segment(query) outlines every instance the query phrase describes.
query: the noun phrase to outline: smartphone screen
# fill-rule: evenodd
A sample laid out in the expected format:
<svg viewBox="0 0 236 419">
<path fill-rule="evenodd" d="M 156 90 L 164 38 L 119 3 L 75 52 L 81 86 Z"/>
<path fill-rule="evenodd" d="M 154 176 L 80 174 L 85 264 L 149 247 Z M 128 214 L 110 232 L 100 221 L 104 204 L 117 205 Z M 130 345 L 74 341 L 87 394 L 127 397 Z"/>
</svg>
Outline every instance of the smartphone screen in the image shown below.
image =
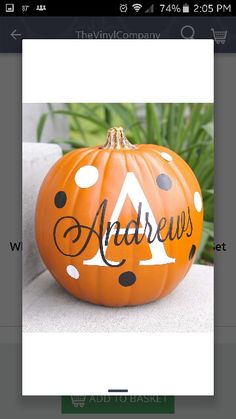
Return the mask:
<svg viewBox="0 0 236 419">
<path fill-rule="evenodd" d="M 235 369 L 235 327 L 233 257 L 234 178 L 230 162 L 234 157 L 235 47 L 235 6 L 229 2 L 219 3 L 125 3 L 85 5 L 71 3 L 55 5 L 33 1 L 26 4 L 20 2 L 1 4 L 0 25 L 2 164 L 2 244 L 1 337 L 2 383 L 1 400 L 6 418 L 49 415 L 55 418 L 69 413 L 86 414 L 168 414 L 209 417 L 230 416 L 233 408 L 232 385 Z"/>
</svg>

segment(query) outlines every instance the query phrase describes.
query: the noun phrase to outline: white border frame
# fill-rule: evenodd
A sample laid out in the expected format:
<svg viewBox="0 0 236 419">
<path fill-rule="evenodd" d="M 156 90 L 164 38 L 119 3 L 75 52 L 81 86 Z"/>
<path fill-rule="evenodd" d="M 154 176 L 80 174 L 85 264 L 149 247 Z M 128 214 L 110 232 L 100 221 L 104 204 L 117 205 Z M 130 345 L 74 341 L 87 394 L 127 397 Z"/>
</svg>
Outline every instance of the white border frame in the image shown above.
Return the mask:
<svg viewBox="0 0 236 419">
<path fill-rule="evenodd" d="M 123 393 L 109 393 L 107 389 L 128 389 L 128 395 L 214 395 L 214 361 L 213 352 L 214 338 L 213 333 L 71 333 L 23 333 L 23 395 L 118 395 Z"/>
<path fill-rule="evenodd" d="M 23 40 L 23 103 L 108 102 L 190 102 L 211 103 L 214 99 L 214 40 Z M 128 395 L 154 395 L 158 394 L 189 395 L 214 395 L 214 334 L 213 333 L 97 333 L 23 333 L 23 375 L 22 379 L 23 395 L 103 395 L 108 394 L 108 388 L 128 388 Z"/>
<path fill-rule="evenodd" d="M 28 40 L 23 40 L 23 103 L 34 103 L 105 102 L 152 103 L 177 102 L 208 103 L 213 102 L 214 89 L 213 80 L 214 65 L 213 58 L 214 40 L 208 40 L 103 40 Z"/>
</svg>

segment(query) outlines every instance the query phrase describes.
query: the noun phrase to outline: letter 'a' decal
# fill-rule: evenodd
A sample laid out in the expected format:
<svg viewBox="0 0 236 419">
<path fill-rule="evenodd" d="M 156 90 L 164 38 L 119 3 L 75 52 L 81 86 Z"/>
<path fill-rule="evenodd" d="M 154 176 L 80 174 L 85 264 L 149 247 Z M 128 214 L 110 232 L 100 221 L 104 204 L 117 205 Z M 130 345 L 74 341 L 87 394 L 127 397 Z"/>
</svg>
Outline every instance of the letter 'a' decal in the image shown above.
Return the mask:
<svg viewBox="0 0 236 419">
<path fill-rule="evenodd" d="M 140 220 L 141 224 L 144 226 L 146 221 L 144 214 L 149 213 L 149 222 L 155 232 L 156 228 L 156 221 L 146 197 L 134 173 L 128 172 L 125 179 L 114 209 L 110 221 L 111 224 L 118 220 L 120 214 L 124 205 L 127 195 L 132 203 L 137 213 L 139 204 L 142 201 L 142 210 Z M 147 260 L 140 260 L 140 265 L 160 265 L 174 263 L 176 259 L 168 256 L 165 250 L 164 243 L 159 241 L 157 236 L 154 241 L 149 244 L 151 254 L 151 258 Z M 95 256 L 92 258 L 83 262 L 86 265 L 108 266 L 101 257 L 100 248 L 99 248 Z M 102 244 L 105 252 L 109 242 L 105 244 L 106 238 L 106 232 L 103 237 Z M 116 232 L 115 226 L 110 232 L 109 238 Z M 144 228 L 139 228 L 139 234 L 144 233 Z M 129 233 L 135 233 L 135 229 L 130 228 Z M 121 234 L 125 232 L 125 229 L 120 229 Z"/>
</svg>

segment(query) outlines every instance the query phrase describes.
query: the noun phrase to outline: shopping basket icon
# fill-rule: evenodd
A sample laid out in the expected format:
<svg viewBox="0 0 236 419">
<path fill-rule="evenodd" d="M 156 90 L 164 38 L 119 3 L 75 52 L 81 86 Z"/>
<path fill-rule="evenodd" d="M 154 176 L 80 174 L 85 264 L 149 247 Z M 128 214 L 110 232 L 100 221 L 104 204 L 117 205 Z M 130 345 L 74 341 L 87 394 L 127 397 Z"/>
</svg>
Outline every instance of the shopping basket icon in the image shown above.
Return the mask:
<svg viewBox="0 0 236 419">
<path fill-rule="evenodd" d="M 226 40 L 227 34 L 227 30 L 225 31 L 215 31 L 214 28 L 211 28 L 212 33 L 213 31 L 213 36 L 216 43 L 219 44 L 224 44 Z"/>
<path fill-rule="evenodd" d="M 78 406 L 82 408 L 84 407 L 86 399 L 86 396 L 71 396 L 71 399 L 73 406 L 77 408 Z"/>
</svg>

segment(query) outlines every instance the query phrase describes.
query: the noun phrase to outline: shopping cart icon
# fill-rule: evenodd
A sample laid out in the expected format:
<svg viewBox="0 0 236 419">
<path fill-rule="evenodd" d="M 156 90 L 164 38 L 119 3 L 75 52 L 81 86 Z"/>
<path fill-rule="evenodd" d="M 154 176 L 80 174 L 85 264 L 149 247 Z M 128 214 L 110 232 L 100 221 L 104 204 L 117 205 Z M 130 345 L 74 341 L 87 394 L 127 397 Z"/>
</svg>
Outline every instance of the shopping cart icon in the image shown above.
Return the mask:
<svg viewBox="0 0 236 419">
<path fill-rule="evenodd" d="M 226 41 L 227 34 L 227 30 L 223 31 L 215 31 L 214 28 L 211 28 L 212 33 L 213 31 L 213 36 L 216 43 L 219 44 L 224 44 Z"/>
<path fill-rule="evenodd" d="M 71 399 L 73 406 L 77 408 L 78 406 L 82 408 L 84 407 L 86 399 L 86 396 L 71 396 Z"/>
</svg>

